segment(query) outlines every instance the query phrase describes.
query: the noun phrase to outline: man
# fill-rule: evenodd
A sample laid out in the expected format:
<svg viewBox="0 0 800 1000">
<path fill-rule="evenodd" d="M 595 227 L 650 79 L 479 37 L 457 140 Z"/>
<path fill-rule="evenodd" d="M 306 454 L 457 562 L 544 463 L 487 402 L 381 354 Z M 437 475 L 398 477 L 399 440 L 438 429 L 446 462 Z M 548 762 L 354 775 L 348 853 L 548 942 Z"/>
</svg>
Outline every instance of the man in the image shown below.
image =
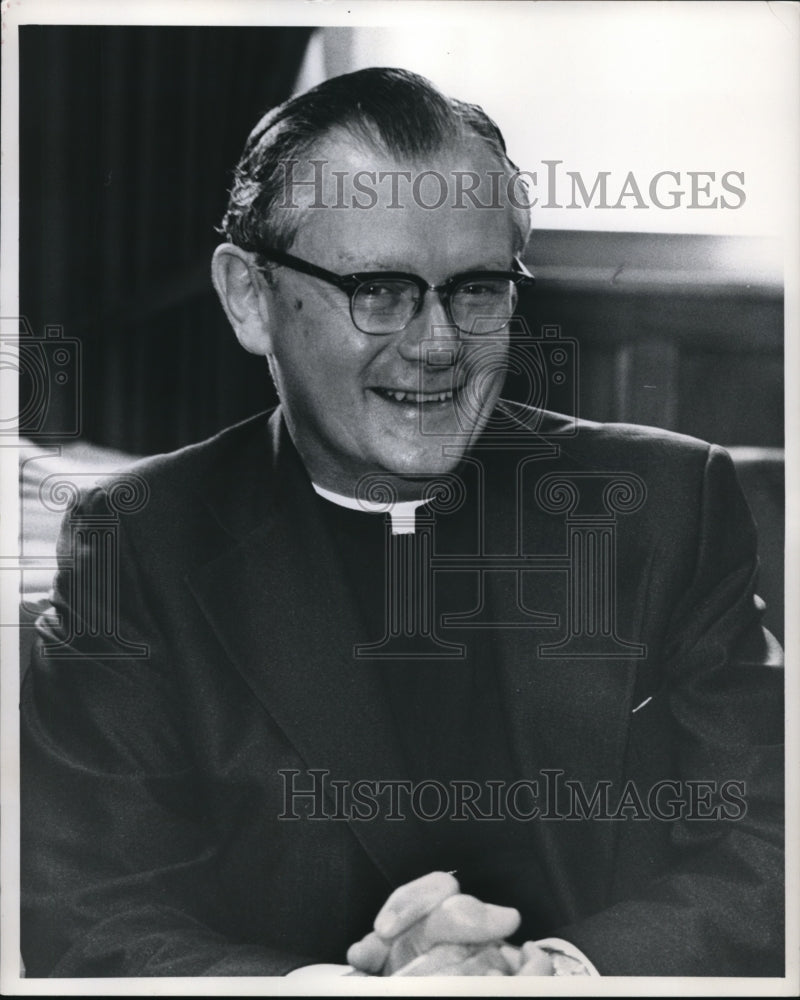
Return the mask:
<svg viewBox="0 0 800 1000">
<path fill-rule="evenodd" d="M 781 678 L 754 593 L 755 533 L 727 456 L 720 449 L 663 431 L 576 421 L 500 399 L 518 290 L 531 281 L 518 258 L 529 233 L 524 196 L 498 130 L 479 109 L 447 98 L 410 72 L 374 69 L 337 78 L 271 112 L 252 132 L 237 170 L 212 279 L 241 345 L 267 358 L 281 406 L 198 445 L 133 467 L 142 502 L 123 509 L 116 481 L 87 495 L 64 522 L 52 616 L 23 686 L 23 958 L 31 976 L 282 975 L 318 970 L 367 975 L 778 975 L 782 973 Z M 101 567 L 116 558 L 121 576 L 110 590 L 98 584 Z M 117 512 L 114 545 L 101 551 L 98 527 Z M 91 628 L 111 607 L 113 628 Z"/>
</svg>

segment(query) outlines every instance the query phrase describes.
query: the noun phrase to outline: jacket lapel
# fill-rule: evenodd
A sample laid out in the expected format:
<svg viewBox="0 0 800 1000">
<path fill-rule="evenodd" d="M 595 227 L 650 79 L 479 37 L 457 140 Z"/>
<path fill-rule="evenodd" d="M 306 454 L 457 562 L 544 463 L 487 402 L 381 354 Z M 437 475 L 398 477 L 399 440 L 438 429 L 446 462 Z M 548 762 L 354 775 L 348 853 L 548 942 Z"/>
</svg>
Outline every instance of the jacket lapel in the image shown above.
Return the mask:
<svg viewBox="0 0 800 1000">
<path fill-rule="evenodd" d="M 271 422 L 273 464 L 260 504 L 262 518 L 251 527 L 243 511 L 253 512 L 252 502 L 236 498 L 235 524 L 231 524 L 232 506 L 217 514 L 234 537 L 225 550 L 188 579 L 189 586 L 224 647 L 257 698 L 301 756 L 307 768 L 329 771 L 328 780 L 380 780 L 407 777 L 407 771 L 380 689 L 375 664 L 352 657 L 353 645 L 363 639 L 353 605 L 343 588 L 332 543 L 316 512 L 318 500 L 277 416 Z M 407 822 L 351 821 L 352 831 L 392 885 L 408 880 L 407 860 L 421 853 L 422 829 L 408 814 Z"/>
<path fill-rule="evenodd" d="M 567 780 L 576 782 L 589 799 L 599 782 L 610 782 L 612 804 L 622 791 L 625 754 L 634 683 L 641 660 L 627 657 L 580 658 L 552 657 L 546 650 L 565 636 L 568 574 L 563 568 L 524 573 L 521 595 L 497 574 L 489 574 L 489 592 L 498 620 L 512 620 L 519 595 L 526 609 L 558 616 L 558 627 L 498 628 L 496 635 L 499 678 L 512 749 L 520 777 L 539 781 L 541 818 L 531 826 L 539 858 L 549 876 L 562 913 L 573 914 L 603 905 L 609 890 L 619 823 L 574 816 L 575 795 L 563 786 Z M 506 477 L 512 473 L 519 489 L 495 488 L 503 481 L 494 456 L 487 457 L 487 546 L 491 551 L 535 555 L 567 555 L 567 532 L 564 514 L 543 513 L 534 500 L 534 486 L 542 475 L 567 468 L 563 458 L 547 454 L 539 441 L 541 458 L 531 460 L 532 448 L 502 455 Z M 519 538 L 518 502 L 524 509 L 524 539 Z M 636 634 L 641 622 L 627 622 L 626 637 Z"/>
</svg>

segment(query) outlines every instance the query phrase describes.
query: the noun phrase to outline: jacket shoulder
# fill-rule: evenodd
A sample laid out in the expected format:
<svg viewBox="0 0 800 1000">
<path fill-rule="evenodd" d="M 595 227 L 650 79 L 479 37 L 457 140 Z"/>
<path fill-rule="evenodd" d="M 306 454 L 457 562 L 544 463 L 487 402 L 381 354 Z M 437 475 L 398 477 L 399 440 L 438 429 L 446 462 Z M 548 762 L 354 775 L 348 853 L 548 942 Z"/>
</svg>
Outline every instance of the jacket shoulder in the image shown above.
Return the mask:
<svg viewBox="0 0 800 1000">
<path fill-rule="evenodd" d="M 232 467 L 255 460 L 265 464 L 269 457 L 271 441 L 270 419 L 274 411 L 265 411 L 222 430 L 208 439 L 188 445 L 174 451 L 150 456 L 137 460 L 123 470 L 121 475 L 138 475 L 154 489 L 173 489 L 179 492 L 189 491 L 201 483 L 205 486 L 211 477 L 219 477 Z M 103 484 L 112 484 L 116 476 L 110 476 Z"/>
<path fill-rule="evenodd" d="M 670 460 L 706 463 L 710 450 L 724 450 L 703 440 L 684 434 L 652 426 L 618 422 L 600 422 L 538 409 L 522 404 L 501 400 L 498 406 L 505 418 L 512 421 L 517 432 L 522 436 L 527 434 L 546 439 L 558 445 L 561 456 L 589 465 L 610 460 L 656 462 Z"/>
<path fill-rule="evenodd" d="M 227 428 L 210 438 L 172 452 L 143 458 L 99 481 L 95 488 L 82 497 L 80 507 L 83 513 L 115 511 L 126 515 L 126 523 L 152 540 L 161 539 L 160 545 L 190 545 L 185 539 L 203 535 L 214 525 L 225 527 L 231 519 L 245 530 L 259 521 L 278 478 L 274 473 L 280 425 L 277 411 L 267 411 Z"/>
</svg>

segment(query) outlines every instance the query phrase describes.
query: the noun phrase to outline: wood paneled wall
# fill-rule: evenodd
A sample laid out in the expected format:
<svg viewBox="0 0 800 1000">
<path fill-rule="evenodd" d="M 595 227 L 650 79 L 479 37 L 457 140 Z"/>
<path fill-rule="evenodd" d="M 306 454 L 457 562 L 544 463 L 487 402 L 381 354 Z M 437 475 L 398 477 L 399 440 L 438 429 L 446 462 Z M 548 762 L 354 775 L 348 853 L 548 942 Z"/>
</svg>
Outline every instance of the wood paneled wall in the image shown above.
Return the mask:
<svg viewBox="0 0 800 1000">
<path fill-rule="evenodd" d="M 579 413 L 596 420 L 627 421 L 665 427 L 726 445 L 775 446 L 783 445 L 783 302 L 780 271 L 775 264 L 775 250 L 763 240 L 724 237 L 568 232 L 535 232 L 525 260 L 537 277 L 536 288 L 521 302 L 521 312 L 536 340 L 543 328 L 557 326 L 563 338 L 577 341 Z M 519 378 L 509 378 L 510 392 L 524 394 Z"/>
</svg>

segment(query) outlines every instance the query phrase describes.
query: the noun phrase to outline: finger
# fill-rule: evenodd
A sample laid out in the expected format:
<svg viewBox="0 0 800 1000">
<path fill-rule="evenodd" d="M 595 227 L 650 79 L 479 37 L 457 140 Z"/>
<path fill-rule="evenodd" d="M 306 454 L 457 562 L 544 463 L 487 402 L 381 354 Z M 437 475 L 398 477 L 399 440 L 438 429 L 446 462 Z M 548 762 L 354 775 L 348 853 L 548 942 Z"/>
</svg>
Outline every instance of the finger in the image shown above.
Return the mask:
<svg viewBox="0 0 800 1000">
<path fill-rule="evenodd" d="M 437 971 L 437 975 L 458 976 L 510 975 L 510 971 L 498 947 L 490 946 L 470 955 L 460 961 L 452 963 Z"/>
<path fill-rule="evenodd" d="M 347 952 L 346 960 L 348 964 L 371 974 L 376 974 L 380 973 L 389 954 L 390 945 L 372 930 L 361 940 L 351 945 Z"/>
<path fill-rule="evenodd" d="M 483 943 L 502 940 L 517 931 L 521 920 L 519 912 L 513 908 L 484 903 L 472 896 L 459 894 L 447 897 L 425 920 L 420 930 L 423 947 L 438 943 Z"/>
<path fill-rule="evenodd" d="M 427 915 L 444 900 L 459 891 L 459 884 L 453 876 L 443 872 L 432 872 L 400 887 L 393 892 L 377 916 L 374 925 L 375 930 L 382 938 L 391 938 L 402 932 Z"/>
<path fill-rule="evenodd" d="M 522 965 L 516 974 L 522 976 L 551 976 L 555 973 L 552 961 L 548 954 L 532 942 L 526 942 L 521 948 Z"/>
<path fill-rule="evenodd" d="M 395 976 L 424 976 L 444 974 L 444 969 L 453 967 L 470 956 L 471 952 L 467 946 L 459 945 L 445 944 L 434 946 L 430 951 L 418 956 L 391 974 Z"/>
<path fill-rule="evenodd" d="M 442 971 L 442 975 L 476 976 L 493 975 L 500 975 L 509 976 L 511 972 L 498 947 L 492 946 L 481 950 L 453 966 Z"/>
<path fill-rule="evenodd" d="M 383 967 L 383 975 L 393 975 L 398 969 L 402 968 L 418 957 L 438 947 L 453 947 L 448 943 L 431 943 L 424 939 L 423 929 L 425 920 L 418 922 L 411 927 L 388 942 L 390 950 L 388 958 Z M 463 946 L 465 954 L 469 954 L 473 949 L 467 946 Z M 456 943 L 457 948 L 462 946 Z"/>
<path fill-rule="evenodd" d="M 519 913 L 514 909 L 485 904 L 473 897 L 457 894 L 444 900 L 430 915 L 416 923 L 392 940 L 389 957 L 384 966 L 384 974 L 392 974 L 437 945 L 444 944 L 483 945 L 490 943 L 499 945 L 505 937 L 515 931 L 520 921 Z"/>
<path fill-rule="evenodd" d="M 504 943 L 500 947 L 500 952 L 508 967 L 512 975 L 517 974 L 523 963 L 523 958 L 520 949 L 508 944 Z"/>
</svg>

